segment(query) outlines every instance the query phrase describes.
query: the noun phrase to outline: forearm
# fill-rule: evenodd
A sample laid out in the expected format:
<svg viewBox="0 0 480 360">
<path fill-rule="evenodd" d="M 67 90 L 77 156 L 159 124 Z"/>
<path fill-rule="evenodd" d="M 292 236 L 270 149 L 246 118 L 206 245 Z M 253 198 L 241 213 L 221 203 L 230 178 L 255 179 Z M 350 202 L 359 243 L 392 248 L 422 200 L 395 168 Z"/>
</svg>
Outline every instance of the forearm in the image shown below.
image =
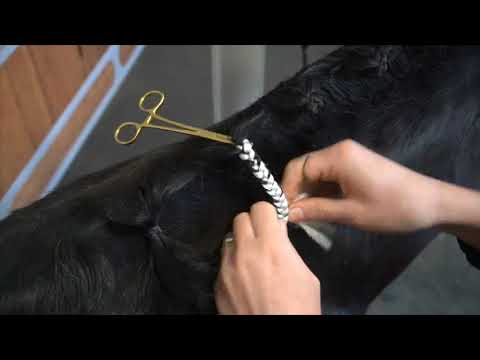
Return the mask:
<svg viewBox="0 0 480 360">
<path fill-rule="evenodd" d="M 448 183 L 438 181 L 435 185 L 437 188 L 437 194 L 436 211 L 438 219 L 437 222 L 439 228 L 443 231 L 450 233 L 476 249 L 480 250 L 480 192 L 475 191 Z"/>
</svg>

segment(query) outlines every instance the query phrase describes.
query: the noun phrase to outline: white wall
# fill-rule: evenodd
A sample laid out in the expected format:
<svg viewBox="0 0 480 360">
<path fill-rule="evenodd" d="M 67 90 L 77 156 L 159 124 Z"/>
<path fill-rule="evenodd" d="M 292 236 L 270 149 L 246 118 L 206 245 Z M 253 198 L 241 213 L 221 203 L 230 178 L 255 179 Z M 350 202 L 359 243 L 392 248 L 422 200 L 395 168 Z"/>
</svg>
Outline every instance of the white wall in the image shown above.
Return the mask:
<svg viewBox="0 0 480 360">
<path fill-rule="evenodd" d="M 222 120 L 236 112 L 245 108 L 264 94 L 265 64 L 265 45 L 212 45 L 212 74 L 213 92 L 214 122 L 218 122 Z"/>
</svg>

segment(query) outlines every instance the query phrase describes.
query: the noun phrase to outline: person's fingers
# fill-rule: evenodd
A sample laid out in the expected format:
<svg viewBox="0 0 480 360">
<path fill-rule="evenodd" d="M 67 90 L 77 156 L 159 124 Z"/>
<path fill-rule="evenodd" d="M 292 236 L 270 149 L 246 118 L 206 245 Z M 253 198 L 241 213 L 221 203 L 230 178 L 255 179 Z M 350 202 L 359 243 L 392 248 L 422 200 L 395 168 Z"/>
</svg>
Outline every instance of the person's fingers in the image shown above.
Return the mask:
<svg viewBox="0 0 480 360">
<path fill-rule="evenodd" d="M 214 292 L 215 300 L 217 308 L 219 314 L 228 314 L 232 306 L 230 295 L 227 289 L 227 281 L 225 273 L 226 269 L 222 267 L 216 282 Z"/>
<path fill-rule="evenodd" d="M 289 213 L 289 221 L 296 223 L 308 221 L 319 221 L 332 222 L 346 224 L 351 224 L 356 214 L 356 209 L 355 205 L 351 200 L 345 199 L 312 198 L 307 198 L 298 201 L 291 205 L 291 209 Z"/>
<path fill-rule="evenodd" d="M 234 218 L 233 225 L 233 238 L 234 244 L 233 244 L 236 248 L 241 247 L 246 243 L 255 239 L 255 233 L 252 224 L 250 215 L 245 212 L 241 213 Z M 232 247 L 232 245 L 228 245 L 225 247 Z"/>
<path fill-rule="evenodd" d="M 221 254 L 221 266 L 228 265 L 229 261 L 230 262 L 233 251 L 234 244 L 233 237 L 234 235 L 230 233 L 226 236 L 224 241 L 222 245 Z"/>
<path fill-rule="evenodd" d="M 303 188 L 304 183 L 302 173 L 303 175 L 303 167 L 307 158 L 310 154 L 307 154 L 289 161 L 284 171 L 281 183 L 281 187 L 288 201 L 290 202 L 297 198 L 301 193 L 306 192 Z"/>
<path fill-rule="evenodd" d="M 267 202 L 263 201 L 262 202 L 258 202 L 253 205 L 250 210 L 250 216 L 253 227 L 254 232 L 256 237 L 260 237 L 266 239 L 274 237 L 279 233 L 280 227 L 280 221 L 278 220 L 276 210 L 274 206 Z"/>
<path fill-rule="evenodd" d="M 220 269 L 218 276 L 215 282 L 215 290 L 214 288 L 215 301 L 219 314 L 226 314 L 231 307 L 231 303 L 229 294 L 227 290 L 227 284 L 229 275 L 233 265 L 232 260 L 233 253 L 234 251 L 232 242 L 228 242 L 224 241 L 222 248 L 222 253 Z"/>
<path fill-rule="evenodd" d="M 318 182 L 337 182 L 336 172 L 333 170 L 336 163 L 334 153 L 332 146 L 324 149 L 304 155 L 289 162 L 286 166 L 282 180 L 282 188 L 289 202 L 292 202 L 303 192 L 313 193 L 311 192 L 320 190 L 316 189 L 319 185 Z"/>
<path fill-rule="evenodd" d="M 341 196 L 342 195 L 342 191 L 341 186 L 334 182 L 321 182 L 314 188 L 308 193 L 309 197 L 322 197 L 337 198 Z"/>
</svg>

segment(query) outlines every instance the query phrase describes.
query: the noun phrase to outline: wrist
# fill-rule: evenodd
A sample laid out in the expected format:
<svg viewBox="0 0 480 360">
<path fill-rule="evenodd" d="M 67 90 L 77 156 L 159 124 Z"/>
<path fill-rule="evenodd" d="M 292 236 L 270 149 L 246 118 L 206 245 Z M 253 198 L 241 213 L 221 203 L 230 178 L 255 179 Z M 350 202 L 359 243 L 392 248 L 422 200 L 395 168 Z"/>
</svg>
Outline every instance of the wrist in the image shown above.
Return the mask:
<svg viewBox="0 0 480 360">
<path fill-rule="evenodd" d="M 478 226 L 480 223 L 480 194 L 472 190 L 444 182 L 438 181 L 437 185 L 438 189 L 437 194 L 436 224 L 442 231 L 451 232 L 450 230 L 458 227 L 469 226 Z"/>
<path fill-rule="evenodd" d="M 433 226 L 445 231 L 443 228 L 447 227 L 454 221 L 454 217 L 455 211 L 453 210 L 456 205 L 451 203 L 453 189 L 452 189 L 444 182 L 433 179 L 432 182 L 433 193 L 432 206 L 433 222 Z"/>
<path fill-rule="evenodd" d="M 416 216 L 421 219 L 419 224 L 422 228 L 429 227 L 434 227 L 444 231 L 449 232 L 453 226 L 466 221 L 465 213 L 465 197 L 470 202 L 472 197 L 472 192 L 468 190 L 452 184 L 421 174 L 419 178 L 412 180 L 412 185 L 413 197 L 417 211 Z"/>
<path fill-rule="evenodd" d="M 450 210 L 445 208 L 445 197 L 443 193 L 445 192 L 444 183 L 436 179 L 424 175 L 420 175 L 421 177 L 420 181 L 412 181 L 412 183 L 416 185 L 412 188 L 414 203 L 415 201 L 416 215 L 420 222 L 419 224 L 420 228 L 425 228 L 442 226 L 442 225 L 450 216 L 449 214 Z"/>
</svg>

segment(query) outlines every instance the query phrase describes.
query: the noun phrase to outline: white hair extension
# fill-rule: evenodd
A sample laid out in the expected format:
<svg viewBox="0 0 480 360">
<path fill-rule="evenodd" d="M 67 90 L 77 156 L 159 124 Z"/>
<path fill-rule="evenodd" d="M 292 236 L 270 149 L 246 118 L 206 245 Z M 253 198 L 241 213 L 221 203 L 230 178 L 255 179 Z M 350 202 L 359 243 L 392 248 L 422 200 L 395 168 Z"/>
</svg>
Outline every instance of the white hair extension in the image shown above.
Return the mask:
<svg viewBox="0 0 480 360">
<path fill-rule="evenodd" d="M 331 238 L 325 233 L 332 232 L 332 227 L 325 223 L 309 222 L 311 223 L 299 223 L 298 226 L 302 228 L 310 237 L 313 240 L 325 250 L 328 251 L 331 249 L 332 243 Z M 295 200 L 296 201 L 306 198 L 310 196 L 308 193 L 300 193 Z"/>
<path fill-rule="evenodd" d="M 288 202 L 281 188 L 265 164 L 256 153 L 253 148 L 253 144 L 248 139 L 244 139 L 241 145 L 236 145 L 241 152 L 239 155 L 240 159 L 248 162 L 253 171 L 253 174 L 261 181 L 262 185 L 273 200 L 273 205 L 275 206 L 277 213 L 277 217 L 281 220 L 288 221 Z M 332 242 L 328 236 L 314 228 L 312 224 L 300 223 L 299 226 L 304 230 L 307 235 L 326 251 L 331 250 Z M 296 200 L 309 196 L 308 194 L 301 194 Z"/>
<path fill-rule="evenodd" d="M 253 173 L 261 182 L 263 187 L 273 200 L 273 205 L 275 206 L 277 213 L 277 217 L 281 220 L 288 221 L 288 202 L 281 188 L 275 180 L 273 176 L 264 163 L 256 153 L 253 148 L 252 144 L 248 139 L 244 139 L 241 145 L 237 145 L 237 148 L 242 151 L 239 155 L 240 159 L 248 161 Z"/>
<path fill-rule="evenodd" d="M 312 226 L 312 225 L 304 223 L 299 223 L 298 226 L 302 228 L 309 237 L 313 240 L 326 251 L 328 251 L 331 249 L 332 243 L 331 239 L 325 234 L 319 231 Z"/>
</svg>

